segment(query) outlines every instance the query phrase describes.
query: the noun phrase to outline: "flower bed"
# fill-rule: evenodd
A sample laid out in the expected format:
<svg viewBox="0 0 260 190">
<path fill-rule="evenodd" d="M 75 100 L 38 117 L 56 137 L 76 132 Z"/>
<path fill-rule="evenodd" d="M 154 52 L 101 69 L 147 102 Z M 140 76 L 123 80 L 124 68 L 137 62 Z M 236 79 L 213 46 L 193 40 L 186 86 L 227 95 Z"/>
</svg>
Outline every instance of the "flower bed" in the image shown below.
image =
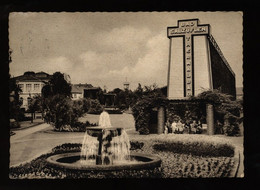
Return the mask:
<svg viewBox="0 0 260 190">
<path fill-rule="evenodd" d="M 151 170 L 147 169 L 137 170 L 132 170 L 110 171 L 73 171 L 49 166 L 46 160 L 46 158 L 52 155 L 61 153 L 70 152 L 79 152 L 81 148 L 81 144 L 73 144 L 69 143 L 67 144 L 63 144 L 53 148 L 51 153 L 45 154 L 35 159 L 29 163 L 23 164 L 16 167 L 11 167 L 10 170 L 9 177 L 12 179 L 38 179 L 42 178 L 53 179 L 67 179 L 74 178 L 72 179 L 81 178 L 146 178 L 150 178 L 161 177 L 161 173 L 160 168 L 156 168 Z M 139 149 L 140 147 L 139 143 L 133 143 L 135 144 L 133 149 Z"/>
<path fill-rule="evenodd" d="M 187 135 L 169 134 L 165 135 L 164 134 L 160 135 L 146 136 L 141 138 L 137 136 L 131 139 L 139 142 L 143 142 L 144 146 L 140 149 L 133 150 L 133 152 L 142 152 L 156 155 L 160 157 L 162 161 L 161 170 L 162 174 L 161 178 L 169 178 L 190 177 L 194 178 L 201 177 L 205 178 L 212 177 L 229 177 L 231 173 L 234 166 L 234 148 L 228 140 L 218 137 L 202 135 Z M 204 151 L 203 148 L 205 148 L 208 152 Z"/>
<path fill-rule="evenodd" d="M 233 157 L 234 153 L 234 148 L 226 141 L 224 139 L 211 136 L 195 135 L 176 135 L 156 135 L 143 137 L 137 136 L 137 138 L 131 138 L 131 152 L 137 152 L 155 155 L 161 158 L 162 162 L 161 167 L 150 170 L 136 170 L 110 171 L 95 172 L 67 171 L 69 170 L 55 168 L 48 166 L 46 159 L 48 156 L 59 153 L 70 152 L 79 152 L 82 144 L 64 144 L 54 148 L 51 153 L 43 155 L 29 163 L 15 167 L 10 167 L 10 178 L 171 178 L 190 177 L 194 178 L 201 177 L 229 177 L 234 165 L 234 161 Z M 211 153 L 206 153 L 202 150 L 198 149 L 201 146 Z M 174 147 L 179 147 L 177 152 Z M 195 147 L 193 151 L 191 147 Z M 182 149 L 183 153 L 179 153 Z M 162 149 L 158 149 L 160 146 Z"/>
</svg>

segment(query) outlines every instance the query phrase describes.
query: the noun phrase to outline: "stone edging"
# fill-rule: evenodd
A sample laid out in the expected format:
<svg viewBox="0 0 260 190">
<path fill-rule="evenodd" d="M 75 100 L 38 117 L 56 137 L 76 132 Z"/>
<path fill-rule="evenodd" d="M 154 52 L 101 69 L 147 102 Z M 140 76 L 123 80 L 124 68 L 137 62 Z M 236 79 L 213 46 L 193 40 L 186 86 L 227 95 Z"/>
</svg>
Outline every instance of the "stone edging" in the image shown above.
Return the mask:
<svg viewBox="0 0 260 190">
<path fill-rule="evenodd" d="M 228 177 L 232 177 L 236 178 L 237 176 L 240 164 L 240 153 L 237 147 L 235 147 L 234 158 L 233 156 L 234 161 L 234 165 L 230 173 L 230 176 Z"/>
</svg>

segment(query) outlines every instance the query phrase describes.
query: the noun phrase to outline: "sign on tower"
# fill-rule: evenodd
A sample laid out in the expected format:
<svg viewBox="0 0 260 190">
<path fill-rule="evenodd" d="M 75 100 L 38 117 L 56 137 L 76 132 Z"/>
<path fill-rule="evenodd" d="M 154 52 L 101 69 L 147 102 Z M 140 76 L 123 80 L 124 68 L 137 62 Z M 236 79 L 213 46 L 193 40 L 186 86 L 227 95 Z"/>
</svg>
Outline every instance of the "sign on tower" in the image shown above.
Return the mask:
<svg viewBox="0 0 260 190">
<path fill-rule="evenodd" d="M 208 24 L 203 25 L 199 25 L 198 23 L 198 19 L 192 19 L 188 20 L 179 20 L 178 22 L 178 26 L 176 27 L 168 27 L 167 30 L 168 38 L 180 37 L 184 37 L 183 41 L 184 59 L 183 57 L 184 75 L 184 97 L 190 96 L 194 96 L 194 54 L 193 37 L 199 35 L 209 35 L 209 32 L 210 28 Z"/>
</svg>

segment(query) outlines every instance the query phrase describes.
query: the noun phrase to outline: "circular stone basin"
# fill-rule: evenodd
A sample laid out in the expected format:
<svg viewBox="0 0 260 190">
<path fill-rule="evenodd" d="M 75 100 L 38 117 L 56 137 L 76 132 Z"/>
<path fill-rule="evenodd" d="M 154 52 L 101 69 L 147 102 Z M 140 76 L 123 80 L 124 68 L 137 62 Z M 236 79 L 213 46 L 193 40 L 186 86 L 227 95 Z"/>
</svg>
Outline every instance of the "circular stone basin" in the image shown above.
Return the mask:
<svg viewBox="0 0 260 190">
<path fill-rule="evenodd" d="M 82 164 L 80 161 L 80 152 L 75 152 L 77 153 L 66 153 L 54 155 L 47 158 L 47 162 L 51 165 L 56 167 L 68 169 L 73 170 L 89 171 L 114 170 L 119 170 L 140 169 L 152 169 L 161 165 L 161 159 L 158 157 L 145 154 L 137 153 L 132 153 L 130 156 L 130 160 L 122 162 L 116 162 L 112 164 L 114 165 L 96 165 L 94 161 L 92 163 L 91 161 L 87 164 Z"/>
</svg>

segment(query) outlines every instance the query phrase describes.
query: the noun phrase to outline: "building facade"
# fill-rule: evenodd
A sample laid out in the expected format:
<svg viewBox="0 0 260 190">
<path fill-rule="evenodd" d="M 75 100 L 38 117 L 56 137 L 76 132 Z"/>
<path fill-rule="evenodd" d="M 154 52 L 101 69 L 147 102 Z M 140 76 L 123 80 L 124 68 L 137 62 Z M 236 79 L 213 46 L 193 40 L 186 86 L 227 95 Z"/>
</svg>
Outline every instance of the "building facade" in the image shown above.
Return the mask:
<svg viewBox="0 0 260 190">
<path fill-rule="evenodd" d="M 77 100 L 83 98 L 97 99 L 97 94 L 100 90 L 101 89 L 97 87 L 93 87 L 91 84 L 87 84 L 88 83 L 84 84 L 72 84 L 72 92 L 71 90 L 72 96 L 72 100 Z"/>
<path fill-rule="evenodd" d="M 19 94 L 19 98 L 22 103 L 21 108 L 23 108 L 26 110 L 27 110 L 31 99 L 32 98 L 37 95 L 41 95 L 41 91 L 44 85 L 48 83 L 50 80 L 52 76 L 47 73 L 43 72 L 37 72 L 39 73 L 31 72 L 25 72 L 24 75 L 18 76 L 13 78 L 16 82 L 16 84 L 20 87 L 21 91 Z"/>
</svg>

